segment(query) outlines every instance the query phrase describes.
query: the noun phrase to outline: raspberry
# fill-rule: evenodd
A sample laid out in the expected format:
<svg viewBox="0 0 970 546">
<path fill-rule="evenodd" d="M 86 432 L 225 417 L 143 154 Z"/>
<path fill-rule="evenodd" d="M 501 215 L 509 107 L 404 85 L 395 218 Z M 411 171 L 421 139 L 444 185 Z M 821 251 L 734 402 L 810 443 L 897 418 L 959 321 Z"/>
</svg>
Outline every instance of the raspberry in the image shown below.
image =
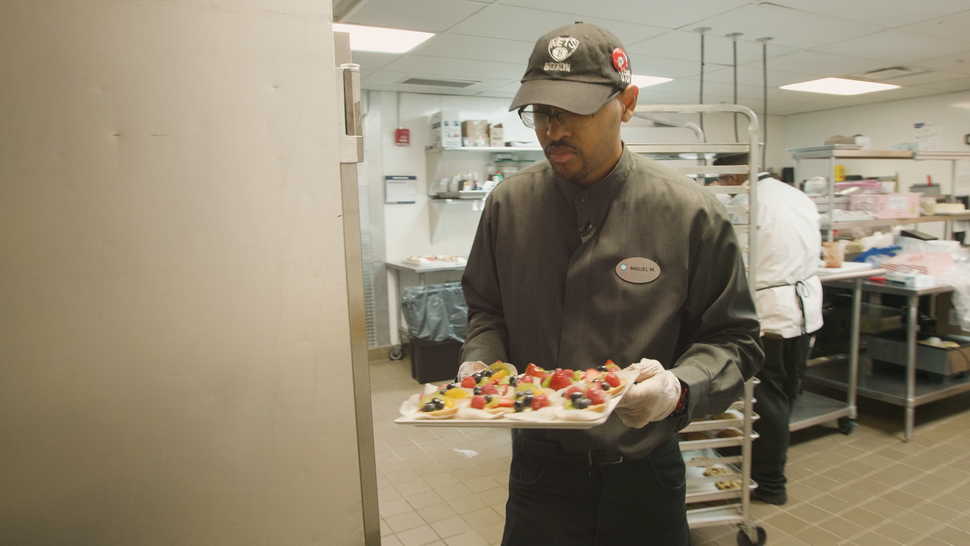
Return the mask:
<svg viewBox="0 0 970 546">
<path fill-rule="evenodd" d="M 470 404 L 472 408 L 477 409 L 484 409 L 486 404 L 485 396 L 477 395 L 472 397 Z"/>
<path fill-rule="evenodd" d="M 473 376 L 468 376 L 463 379 L 461 383 L 461 387 L 471 389 L 475 387 L 477 383 Z"/>
<path fill-rule="evenodd" d="M 587 389 L 586 393 L 586 397 L 590 400 L 592 404 L 597 405 L 605 403 L 606 399 L 606 393 L 604 393 L 601 386 L 597 383 L 592 383 Z"/>
<path fill-rule="evenodd" d="M 620 384 L 620 378 L 616 374 L 616 373 L 611 371 L 606 374 L 604 379 L 606 383 L 615 388 Z"/>
</svg>

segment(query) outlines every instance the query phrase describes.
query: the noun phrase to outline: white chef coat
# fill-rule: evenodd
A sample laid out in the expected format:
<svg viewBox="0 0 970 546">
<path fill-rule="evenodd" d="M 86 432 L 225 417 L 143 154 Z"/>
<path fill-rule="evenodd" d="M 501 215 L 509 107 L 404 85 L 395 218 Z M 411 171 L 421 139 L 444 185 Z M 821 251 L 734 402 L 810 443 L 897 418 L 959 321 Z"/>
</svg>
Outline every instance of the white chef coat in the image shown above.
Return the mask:
<svg viewBox="0 0 970 546">
<path fill-rule="evenodd" d="M 755 273 L 755 301 L 761 323 L 761 333 L 776 335 L 786 339 L 817 331 L 822 325 L 822 286 L 816 274 L 821 249 L 820 217 L 815 203 L 801 191 L 762 172 L 759 176 L 757 191 L 757 239 Z M 749 194 L 738 194 L 728 202 L 728 206 L 747 205 Z M 746 215 L 733 215 L 733 222 L 747 221 Z M 747 234 L 741 233 L 738 238 L 742 245 L 747 245 Z"/>
</svg>

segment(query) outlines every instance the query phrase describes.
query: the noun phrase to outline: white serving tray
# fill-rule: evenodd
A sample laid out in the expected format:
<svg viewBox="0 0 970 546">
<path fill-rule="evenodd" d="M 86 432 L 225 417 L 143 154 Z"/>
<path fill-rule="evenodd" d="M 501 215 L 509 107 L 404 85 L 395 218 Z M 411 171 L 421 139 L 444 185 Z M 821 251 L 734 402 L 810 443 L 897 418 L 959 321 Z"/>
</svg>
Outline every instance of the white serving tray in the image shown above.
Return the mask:
<svg viewBox="0 0 970 546">
<path fill-rule="evenodd" d="M 622 391 L 606 401 L 606 406 L 602 413 L 585 412 L 596 417 L 588 420 L 572 420 L 556 418 L 554 411 L 511 413 L 499 418 L 491 419 L 462 419 L 458 418 L 438 419 L 416 418 L 411 415 L 403 415 L 394 420 L 395 423 L 427 427 L 476 427 L 499 428 L 531 428 L 554 429 L 588 429 L 605 423 L 611 413 L 633 383 L 627 375 L 628 380 Z M 409 402 L 402 403 L 402 414 L 404 408 Z M 566 411 L 581 411 L 579 410 L 562 410 Z M 554 408 L 543 408 L 551 410 Z"/>
</svg>

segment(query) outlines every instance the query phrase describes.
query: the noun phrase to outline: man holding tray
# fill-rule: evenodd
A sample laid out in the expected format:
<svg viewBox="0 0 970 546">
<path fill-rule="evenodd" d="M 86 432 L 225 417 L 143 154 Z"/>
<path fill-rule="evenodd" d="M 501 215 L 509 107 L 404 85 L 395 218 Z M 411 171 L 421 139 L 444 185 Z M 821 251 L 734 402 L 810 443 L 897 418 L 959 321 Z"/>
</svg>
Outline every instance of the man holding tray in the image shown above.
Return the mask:
<svg viewBox="0 0 970 546">
<path fill-rule="evenodd" d="M 712 195 L 682 175 L 628 151 L 620 138 L 620 124 L 632 118 L 638 95 L 624 47 L 611 32 L 593 25 L 579 23 L 554 30 L 538 40 L 512 107 L 536 134 L 548 159 L 505 180 L 489 195 L 462 281 L 469 312 L 468 336 L 462 350 L 460 377 L 497 360 L 524 366 L 530 362 L 547 369 L 595 367 L 610 359 L 621 365 L 633 363 L 640 376 L 605 423 L 588 429 L 518 429 L 515 433 L 503 545 L 587 544 L 680 546 L 690 544 L 685 505 L 685 466 L 679 451 L 677 433 L 695 416 L 721 412 L 741 396 L 744 381 L 756 374 L 763 361 L 757 314 L 747 285 L 738 242 L 721 205 Z"/>
</svg>

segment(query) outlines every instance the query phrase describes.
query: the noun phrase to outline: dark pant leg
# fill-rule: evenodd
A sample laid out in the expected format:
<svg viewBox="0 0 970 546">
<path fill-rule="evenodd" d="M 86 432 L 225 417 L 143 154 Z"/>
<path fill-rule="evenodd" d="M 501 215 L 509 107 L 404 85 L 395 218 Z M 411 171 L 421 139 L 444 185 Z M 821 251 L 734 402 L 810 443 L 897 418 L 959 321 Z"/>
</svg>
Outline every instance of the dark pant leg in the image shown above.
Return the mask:
<svg viewBox="0 0 970 546">
<path fill-rule="evenodd" d="M 686 485 L 685 464 L 676 438 L 654 450 L 649 457 L 620 465 L 602 465 L 600 471 L 603 481 L 603 498 L 599 507 L 597 535 L 594 544 L 598 546 L 690 546 L 691 540 L 686 511 Z"/>
<path fill-rule="evenodd" d="M 685 496 L 686 490 L 684 466 L 676 439 L 661 446 L 649 458 L 638 460 L 625 459 L 622 463 L 601 465 L 576 464 L 575 457 L 567 463 L 556 457 L 547 458 L 528 454 L 534 446 L 518 434 L 514 439 L 503 546 L 690 546 L 690 536 L 686 518 Z"/>
<path fill-rule="evenodd" d="M 786 479 L 784 472 L 790 438 L 789 425 L 793 403 L 797 396 L 813 336 L 810 334 L 788 339 L 762 338 L 765 351 L 765 365 L 757 375 L 761 383 L 754 388 L 755 401 L 754 410 L 761 418 L 753 423 L 753 427 L 760 437 L 752 443 L 752 457 L 751 476 L 759 485 L 759 490 L 768 495 L 779 495 L 785 492 Z"/>
<path fill-rule="evenodd" d="M 554 456 L 559 447 L 555 444 L 546 444 L 547 453 L 542 453 L 542 447 L 523 433 L 513 435 L 513 457 L 510 467 L 509 492 L 502 546 L 588 546 L 592 544 L 596 526 L 596 507 L 600 497 L 601 487 L 598 478 L 594 479 L 590 468 L 565 464 Z"/>
</svg>

